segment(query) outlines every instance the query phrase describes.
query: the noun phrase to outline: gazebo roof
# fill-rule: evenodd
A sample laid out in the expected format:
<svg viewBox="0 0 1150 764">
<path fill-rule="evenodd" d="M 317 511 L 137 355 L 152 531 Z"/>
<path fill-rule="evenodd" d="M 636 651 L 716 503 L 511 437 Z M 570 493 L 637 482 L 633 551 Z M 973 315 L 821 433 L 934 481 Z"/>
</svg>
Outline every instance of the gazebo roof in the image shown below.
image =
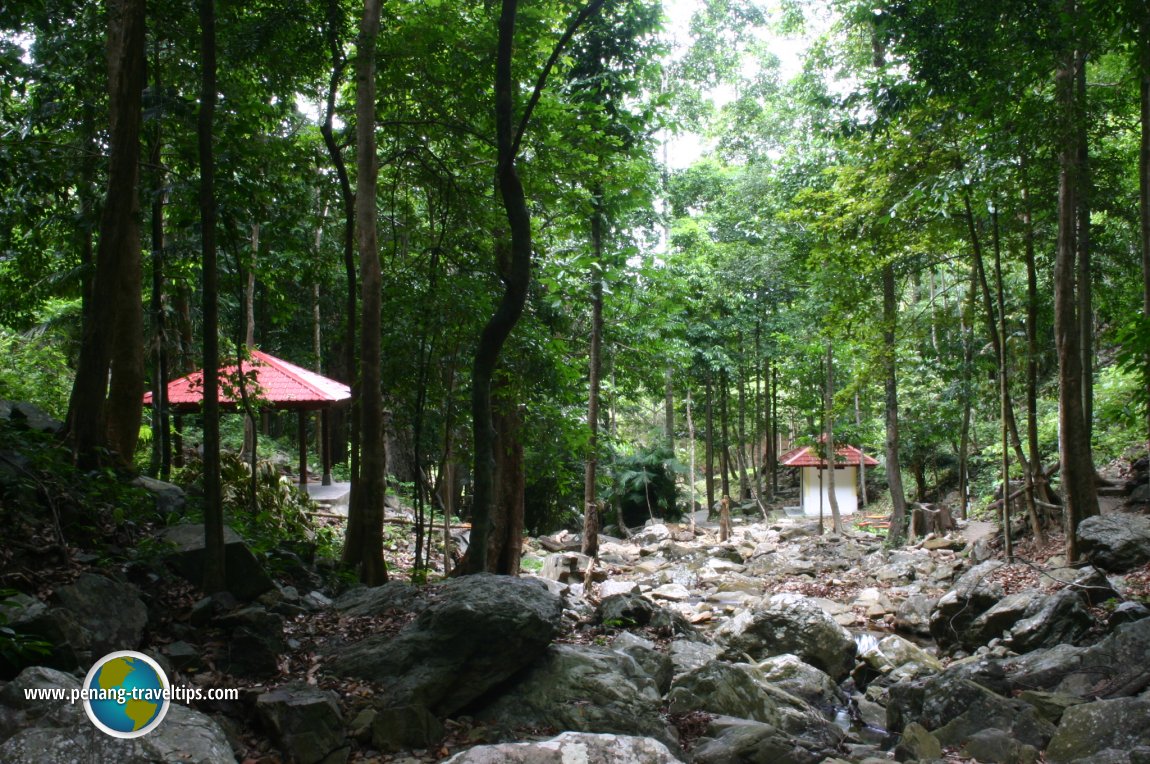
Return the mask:
<svg viewBox="0 0 1150 764">
<path fill-rule="evenodd" d="M 257 350 L 252 350 L 250 360 L 243 361 L 242 368 L 246 380 L 251 380 L 254 373 L 254 383 L 250 383 L 248 393 L 278 409 L 306 410 L 323 408 L 350 398 L 350 388 L 344 384 Z M 202 370 L 169 382 L 167 389 L 169 406 L 181 411 L 194 411 L 202 407 L 203 389 L 203 374 Z M 236 375 L 237 363 L 220 368 L 221 383 L 219 397 L 220 406 L 235 408 L 240 398 L 240 392 L 235 385 L 225 383 L 227 379 Z M 145 406 L 151 404 L 153 395 L 149 392 L 144 395 Z"/>
<path fill-rule="evenodd" d="M 821 458 L 812 446 L 804 446 L 792 450 L 780 457 L 779 462 L 782 466 L 791 467 L 813 467 L 826 468 L 826 461 Z M 835 466 L 858 466 L 861 462 L 867 466 L 878 466 L 878 461 L 867 455 L 857 448 L 849 445 L 840 445 L 835 448 Z"/>
</svg>

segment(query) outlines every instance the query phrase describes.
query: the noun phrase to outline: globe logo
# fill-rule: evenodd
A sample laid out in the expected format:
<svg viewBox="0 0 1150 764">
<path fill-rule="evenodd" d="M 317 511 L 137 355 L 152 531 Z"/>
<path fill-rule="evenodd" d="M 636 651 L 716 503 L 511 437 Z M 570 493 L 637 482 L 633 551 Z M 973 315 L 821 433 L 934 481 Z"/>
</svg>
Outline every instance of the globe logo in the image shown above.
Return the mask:
<svg viewBox="0 0 1150 764">
<path fill-rule="evenodd" d="M 170 707 L 170 686 L 163 670 L 151 657 L 135 651 L 121 651 L 111 653 L 98 660 L 87 673 L 82 686 L 85 711 L 94 725 L 111 736 L 124 739 L 139 737 L 152 731 L 162 722 Z"/>
</svg>

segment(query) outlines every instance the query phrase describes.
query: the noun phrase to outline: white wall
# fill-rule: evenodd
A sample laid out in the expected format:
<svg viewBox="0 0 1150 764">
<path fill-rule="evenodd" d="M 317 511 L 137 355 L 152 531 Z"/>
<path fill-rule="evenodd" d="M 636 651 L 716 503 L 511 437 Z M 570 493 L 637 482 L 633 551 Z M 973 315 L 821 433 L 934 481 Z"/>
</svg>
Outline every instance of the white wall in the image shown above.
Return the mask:
<svg viewBox="0 0 1150 764">
<path fill-rule="evenodd" d="M 848 466 L 835 468 L 835 492 L 841 517 L 853 514 L 858 510 L 857 486 L 858 479 L 856 466 Z M 803 467 L 801 471 L 802 488 L 801 497 L 804 514 L 811 517 L 819 517 L 820 491 L 819 470 L 814 467 Z M 824 496 L 822 506 L 824 517 L 829 518 L 831 514 L 829 498 Z M 823 492 L 828 488 L 824 474 L 822 488 Z"/>
</svg>

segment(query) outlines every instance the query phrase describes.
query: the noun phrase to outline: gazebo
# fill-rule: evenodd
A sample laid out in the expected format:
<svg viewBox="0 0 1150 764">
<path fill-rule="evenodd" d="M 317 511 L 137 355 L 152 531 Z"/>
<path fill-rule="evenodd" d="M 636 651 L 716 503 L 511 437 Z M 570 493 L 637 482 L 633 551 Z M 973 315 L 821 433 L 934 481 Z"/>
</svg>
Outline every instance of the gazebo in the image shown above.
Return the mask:
<svg viewBox="0 0 1150 764">
<path fill-rule="evenodd" d="M 822 511 L 829 511 L 829 483 L 824 473 L 828 467 L 825 461 L 811 445 L 794 449 L 780 457 L 779 465 L 800 469 L 801 482 L 800 495 L 801 507 L 804 515 L 818 517 Z M 835 493 L 840 515 L 853 515 L 858 509 L 858 470 L 860 465 L 877 466 L 878 461 L 852 446 L 842 445 L 836 447 L 834 463 L 835 472 Z"/>
<path fill-rule="evenodd" d="M 246 393 L 261 404 L 277 410 L 292 410 L 298 412 L 299 432 L 299 481 L 302 488 L 307 483 L 307 452 L 306 419 L 308 412 L 317 411 L 321 413 L 321 437 L 322 485 L 331 485 L 331 463 L 330 428 L 327 412 L 333 406 L 351 398 L 350 388 L 346 385 L 258 350 L 251 350 L 249 359 L 242 362 Z M 203 370 L 169 381 L 167 388 L 167 401 L 170 409 L 176 414 L 198 412 L 203 406 Z M 235 412 L 241 407 L 241 394 L 237 383 L 229 380 L 236 380 L 242 364 L 232 364 L 219 369 L 220 382 L 219 401 L 221 408 Z M 152 405 L 152 392 L 144 395 L 144 405 Z"/>
</svg>

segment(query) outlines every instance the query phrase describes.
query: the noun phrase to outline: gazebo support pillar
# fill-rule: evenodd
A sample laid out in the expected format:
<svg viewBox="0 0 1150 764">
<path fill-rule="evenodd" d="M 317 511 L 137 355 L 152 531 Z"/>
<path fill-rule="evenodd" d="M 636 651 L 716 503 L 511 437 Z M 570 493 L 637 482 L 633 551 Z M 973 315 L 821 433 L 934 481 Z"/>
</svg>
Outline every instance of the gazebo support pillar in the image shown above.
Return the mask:
<svg viewBox="0 0 1150 764">
<path fill-rule="evenodd" d="M 325 486 L 329 486 L 333 484 L 331 469 L 332 471 L 331 437 L 330 414 L 330 406 L 320 410 L 321 453 L 322 471 L 322 479 L 321 484 Z"/>
<path fill-rule="evenodd" d="M 300 410 L 298 414 L 299 467 L 299 484 L 302 491 L 306 492 L 307 478 L 307 441 L 306 437 L 307 427 L 306 411 Z"/>
</svg>

